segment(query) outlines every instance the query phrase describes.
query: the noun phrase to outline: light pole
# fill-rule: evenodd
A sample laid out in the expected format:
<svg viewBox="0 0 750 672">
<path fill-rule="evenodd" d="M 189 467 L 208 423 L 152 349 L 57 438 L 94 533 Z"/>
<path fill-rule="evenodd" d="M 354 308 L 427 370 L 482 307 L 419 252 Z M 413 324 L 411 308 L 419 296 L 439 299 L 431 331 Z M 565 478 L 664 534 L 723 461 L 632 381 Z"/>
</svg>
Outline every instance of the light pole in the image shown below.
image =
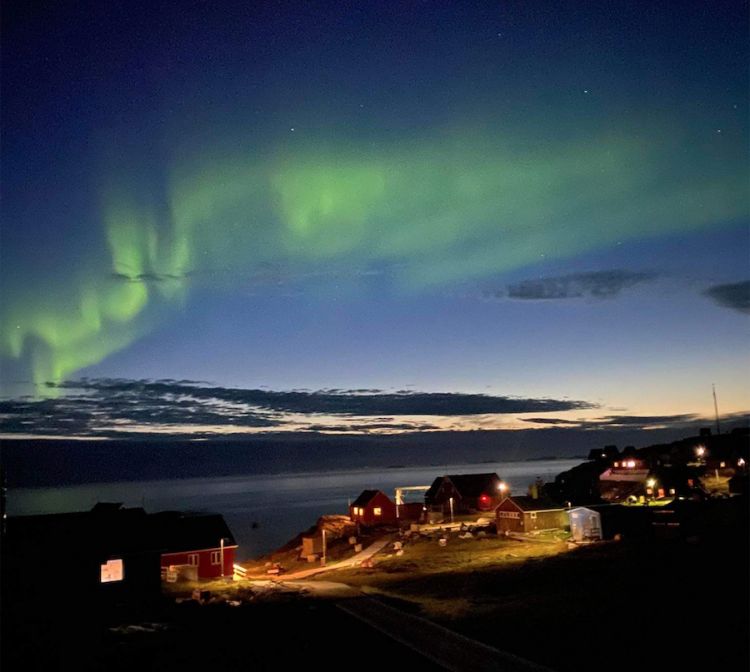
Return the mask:
<svg viewBox="0 0 750 672">
<path fill-rule="evenodd" d="M 455 522 L 454 521 L 454 514 L 453 497 L 450 497 L 449 500 L 450 511 L 451 523 Z"/>
<path fill-rule="evenodd" d="M 225 539 L 223 536 L 220 540 L 220 551 L 221 573 L 221 578 L 224 578 L 225 574 L 224 557 L 224 545 Z"/>
</svg>

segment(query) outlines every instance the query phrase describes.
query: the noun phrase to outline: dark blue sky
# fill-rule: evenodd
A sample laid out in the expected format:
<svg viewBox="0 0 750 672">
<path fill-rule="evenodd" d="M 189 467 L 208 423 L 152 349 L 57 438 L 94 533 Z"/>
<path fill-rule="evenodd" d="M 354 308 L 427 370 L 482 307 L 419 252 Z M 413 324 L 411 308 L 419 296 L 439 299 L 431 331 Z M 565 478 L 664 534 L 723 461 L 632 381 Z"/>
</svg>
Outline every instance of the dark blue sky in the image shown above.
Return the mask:
<svg viewBox="0 0 750 672">
<path fill-rule="evenodd" d="M 412 2 L 397 3 L 7 2 L 3 8 L 2 207 L 0 381 L 4 398 L 71 394 L 64 382 L 87 378 L 190 379 L 225 388 L 288 390 L 358 389 L 455 394 L 455 408 L 413 417 L 413 423 L 453 429 L 527 427 L 529 416 L 501 405 L 491 414 L 466 409 L 464 394 L 585 402 L 553 413 L 558 420 L 588 422 L 617 413 L 639 416 L 712 415 L 711 383 L 715 383 L 726 414 L 750 409 L 749 355 L 748 73 L 747 2 L 623 2 Z M 332 413 L 275 408 L 274 427 L 302 430 L 311 423 L 373 424 L 353 407 Z M 195 428 L 188 411 L 165 429 L 190 433 Z M 244 398 L 234 408 L 226 417 L 258 409 Z M 111 428 L 114 419 L 102 411 L 98 426 Z"/>
</svg>

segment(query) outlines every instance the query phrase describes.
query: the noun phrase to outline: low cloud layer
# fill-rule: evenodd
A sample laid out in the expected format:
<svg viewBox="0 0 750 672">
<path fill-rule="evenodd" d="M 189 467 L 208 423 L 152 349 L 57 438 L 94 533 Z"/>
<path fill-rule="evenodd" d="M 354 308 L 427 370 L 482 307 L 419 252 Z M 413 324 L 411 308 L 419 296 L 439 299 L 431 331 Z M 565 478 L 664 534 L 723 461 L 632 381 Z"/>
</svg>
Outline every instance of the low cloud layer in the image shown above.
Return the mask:
<svg viewBox="0 0 750 672">
<path fill-rule="evenodd" d="M 587 401 L 541 398 L 522 398 L 473 394 L 370 390 L 301 390 L 281 391 L 212 387 L 191 381 L 98 379 L 73 381 L 50 386 L 60 395 L 56 398 L 7 400 L 0 402 L 0 431 L 7 434 L 37 434 L 71 436 L 113 436 L 126 431 L 159 432 L 172 430 L 196 435 L 227 432 L 257 431 L 388 432 L 430 430 L 439 429 L 438 419 L 454 418 L 462 420 L 497 415 L 558 412 L 589 409 L 596 406 Z M 436 418 L 435 424 L 426 418 Z"/>
<path fill-rule="evenodd" d="M 712 427 L 716 419 L 695 414 L 676 414 L 670 415 L 641 416 L 631 415 L 611 415 L 590 419 L 573 420 L 550 417 L 544 418 L 524 418 L 523 421 L 535 425 L 541 425 L 547 427 L 572 428 L 580 430 L 653 430 L 657 429 L 696 430 L 701 427 Z M 750 413 L 744 412 L 722 416 L 721 423 L 734 423 L 747 424 Z"/>
<path fill-rule="evenodd" d="M 507 298 L 519 300 L 554 300 L 584 298 L 607 299 L 615 298 L 624 290 L 640 284 L 652 281 L 658 277 L 656 273 L 644 272 L 636 272 L 618 269 L 572 274 L 562 276 L 532 279 L 509 285 L 504 289 L 491 294 L 495 298 Z"/>
<path fill-rule="evenodd" d="M 715 285 L 705 290 L 704 294 L 723 307 L 738 311 L 743 313 L 750 314 L 750 280 L 736 283 Z"/>
</svg>

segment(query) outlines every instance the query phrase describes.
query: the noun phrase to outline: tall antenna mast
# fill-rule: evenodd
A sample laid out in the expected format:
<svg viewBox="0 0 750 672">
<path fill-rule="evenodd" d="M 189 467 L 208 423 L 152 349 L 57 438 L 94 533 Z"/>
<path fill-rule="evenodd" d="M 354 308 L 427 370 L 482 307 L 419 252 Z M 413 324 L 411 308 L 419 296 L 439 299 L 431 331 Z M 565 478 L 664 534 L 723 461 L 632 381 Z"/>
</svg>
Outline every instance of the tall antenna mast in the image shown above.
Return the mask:
<svg viewBox="0 0 750 672">
<path fill-rule="evenodd" d="M 715 384 L 712 384 L 713 396 L 715 411 L 715 419 L 716 425 L 717 435 L 720 434 L 720 430 L 719 417 L 717 399 L 715 387 Z"/>
</svg>

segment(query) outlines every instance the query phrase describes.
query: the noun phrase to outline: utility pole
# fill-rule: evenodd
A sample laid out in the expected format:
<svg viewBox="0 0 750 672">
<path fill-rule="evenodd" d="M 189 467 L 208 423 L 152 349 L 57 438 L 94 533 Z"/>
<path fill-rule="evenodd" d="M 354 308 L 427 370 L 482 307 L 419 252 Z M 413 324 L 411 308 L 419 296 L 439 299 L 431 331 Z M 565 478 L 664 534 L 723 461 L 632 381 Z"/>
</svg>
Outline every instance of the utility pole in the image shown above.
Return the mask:
<svg viewBox="0 0 750 672">
<path fill-rule="evenodd" d="M 713 397 L 715 410 L 715 418 L 717 434 L 718 435 L 720 434 L 720 430 L 719 417 L 717 399 L 715 387 L 715 384 L 712 384 Z"/>
</svg>

